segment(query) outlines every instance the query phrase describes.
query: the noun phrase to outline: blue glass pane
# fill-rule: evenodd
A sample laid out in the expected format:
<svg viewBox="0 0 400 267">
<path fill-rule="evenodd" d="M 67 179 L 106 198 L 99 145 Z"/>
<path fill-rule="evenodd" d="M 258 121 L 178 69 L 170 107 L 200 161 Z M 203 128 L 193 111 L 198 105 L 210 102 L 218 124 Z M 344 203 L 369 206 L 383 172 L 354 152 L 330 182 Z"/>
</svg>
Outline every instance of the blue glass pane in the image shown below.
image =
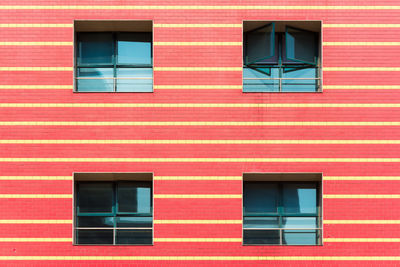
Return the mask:
<svg viewBox="0 0 400 267">
<path fill-rule="evenodd" d="M 152 55 L 151 51 L 152 47 L 151 39 L 151 33 L 120 33 L 117 40 L 118 58 L 117 64 L 123 64 L 146 65 L 152 65 Z"/>
<path fill-rule="evenodd" d="M 77 91 L 84 92 L 113 92 L 113 68 L 78 68 L 77 75 Z"/>
<path fill-rule="evenodd" d="M 113 38 L 111 33 L 80 33 L 78 37 L 79 41 L 79 57 L 78 64 L 112 64 L 112 57 L 114 52 L 113 45 Z"/>
<path fill-rule="evenodd" d="M 117 227 L 152 227 L 152 217 L 118 217 L 117 220 Z"/>
<path fill-rule="evenodd" d="M 116 233 L 116 244 L 134 244 L 151 245 L 152 243 L 152 230 L 150 229 L 139 229 L 137 230 L 117 230 Z"/>
<path fill-rule="evenodd" d="M 243 92 L 279 92 L 279 80 L 274 80 L 270 78 L 279 78 L 279 69 L 275 68 L 248 68 L 244 67 L 243 70 Z"/>
<path fill-rule="evenodd" d="M 275 43 L 274 24 L 272 23 L 259 29 L 245 33 L 245 41 L 246 39 L 245 48 L 245 64 L 258 63 L 264 62 L 266 59 L 270 58 L 274 55 L 275 49 Z"/>
<path fill-rule="evenodd" d="M 76 243 L 79 244 L 97 244 L 102 245 L 109 244 L 113 244 L 113 231 L 112 229 L 108 230 L 91 230 L 83 229 L 85 230 L 79 229 L 81 230 L 76 230 Z"/>
<path fill-rule="evenodd" d="M 78 216 L 77 219 L 77 226 L 80 227 L 114 227 L 114 217 L 110 217 L 90 216 Z"/>
<path fill-rule="evenodd" d="M 309 184 L 292 183 L 288 184 L 283 184 L 283 198 L 284 212 L 289 213 L 294 213 L 298 214 L 305 213 L 317 213 L 317 191 L 316 184 Z"/>
<path fill-rule="evenodd" d="M 244 221 L 243 226 L 245 228 L 279 228 L 279 217 L 244 217 Z"/>
<path fill-rule="evenodd" d="M 244 214 L 261 213 L 277 213 L 278 195 L 278 185 L 273 183 L 253 183 L 247 182 L 244 186 L 244 194 L 243 198 L 244 208 Z"/>
<path fill-rule="evenodd" d="M 283 224 L 282 228 L 289 228 L 293 229 L 295 228 L 302 229 L 307 228 L 305 229 L 318 228 L 318 218 L 316 217 L 283 217 Z"/>
<path fill-rule="evenodd" d="M 306 68 L 302 69 L 293 67 L 291 68 L 284 68 L 283 75 L 284 80 L 282 80 L 282 91 L 287 92 L 313 92 L 318 91 L 319 81 L 313 78 L 318 78 L 318 68 Z"/>
<path fill-rule="evenodd" d="M 288 245 L 318 245 L 319 243 L 320 230 L 283 230 L 283 236 L 282 238 L 283 244 Z"/>
<path fill-rule="evenodd" d="M 99 213 L 101 212 L 108 213 L 112 212 L 113 200 L 113 186 L 111 182 L 97 183 L 82 183 L 84 182 L 78 184 L 78 203 L 79 213 Z"/>
<path fill-rule="evenodd" d="M 142 184 L 127 182 L 119 182 L 117 190 L 118 190 L 117 194 L 118 198 L 118 212 L 146 213 L 152 213 L 151 206 L 151 184 Z"/>
<path fill-rule="evenodd" d="M 279 245 L 280 243 L 280 237 L 279 230 L 244 230 L 243 237 L 243 244 L 251 245 L 264 244 L 269 244 L 274 245 L 272 244 Z"/>
<path fill-rule="evenodd" d="M 305 63 L 316 64 L 317 60 L 318 42 L 317 35 L 316 33 L 288 27 L 286 29 L 285 42 L 286 40 L 286 55 L 289 60 L 292 60 Z"/>
<path fill-rule="evenodd" d="M 117 78 L 136 78 L 134 79 L 117 79 L 117 92 L 153 92 L 153 68 L 117 68 Z"/>
</svg>

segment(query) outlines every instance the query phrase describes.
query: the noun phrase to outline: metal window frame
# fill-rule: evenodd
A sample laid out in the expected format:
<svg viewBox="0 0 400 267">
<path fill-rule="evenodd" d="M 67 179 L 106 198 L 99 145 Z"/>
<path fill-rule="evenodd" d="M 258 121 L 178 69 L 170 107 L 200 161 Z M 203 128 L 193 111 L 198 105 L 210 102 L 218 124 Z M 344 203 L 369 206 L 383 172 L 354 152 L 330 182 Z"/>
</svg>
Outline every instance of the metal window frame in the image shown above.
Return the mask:
<svg viewBox="0 0 400 267">
<path fill-rule="evenodd" d="M 305 214 L 281 213 L 285 215 L 279 215 L 279 201 L 283 198 L 283 194 L 279 194 L 278 199 L 278 204 L 277 213 L 262 213 L 262 216 L 251 216 L 245 215 L 244 206 L 244 186 L 246 182 L 252 183 L 253 181 L 247 181 L 243 178 L 245 174 L 253 174 L 251 173 L 243 173 L 242 177 L 242 245 L 245 246 L 323 246 L 323 208 L 322 210 L 323 202 L 323 174 L 321 173 L 253 173 L 256 174 L 297 174 L 301 175 L 312 174 L 321 174 L 321 181 L 309 181 L 305 180 L 294 181 L 276 180 L 254 181 L 260 183 L 276 183 L 280 184 L 289 183 L 304 183 L 302 184 L 312 183 L 316 184 L 317 193 L 316 194 L 316 213 Z M 317 221 L 317 228 L 258 228 L 244 228 L 244 221 L 245 217 L 279 217 L 279 225 L 281 227 L 282 217 L 315 217 Z M 246 231 L 257 230 L 279 230 L 280 244 L 244 244 L 244 233 L 246 229 Z M 282 232 L 285 230 L 314 230 L 316 233 L 316 244 L 283 244 Z M 282 189 L 278 188 L 278 192 Z"/>
<path fill-rule="evenodd" d="M 153 213 L 154 207 L 153 208 L 154 199 L 153 195 L 154 181 L 121 180 L 98 181 L 74 181 L 74 196 L 76 196 L 74 199 L 74 209 L 73 234 L 73 244 L 81 246 L 94 246 L 92 245 L 101 246 L 138 246 L 136 245 L 145 246 L 154 245 L 154 222 Z M 113 190 L 112 212 L 92 212 L 94 213 L 86 212 L 83 213 L 79 212 L 79 183 L 99 184 L 97 183 L 111 183 Z M 150 185 L 150 200 L 151 208 L 150 213 L 126 212 L 118 212 L 118 184 L 122 183 L 127 182 L 141 184 L 145 183 Z M 113 230 L 113 244 L 79 244 L 77 241 L 77 231 L 75 231 L 80 229 L 91 230 Z M 151 230 L 152 234 L 152 240 L 151 244 L 116 244 L 116 229 L 127 230 Z M 77 216 L 88 217 L 113 217 L 113 227 L 77 227 Z M 118 215 L 124 215 L 121 217 L 152 217 L 152 227 L 117 227 L 117 221 Z"/>
</svg>

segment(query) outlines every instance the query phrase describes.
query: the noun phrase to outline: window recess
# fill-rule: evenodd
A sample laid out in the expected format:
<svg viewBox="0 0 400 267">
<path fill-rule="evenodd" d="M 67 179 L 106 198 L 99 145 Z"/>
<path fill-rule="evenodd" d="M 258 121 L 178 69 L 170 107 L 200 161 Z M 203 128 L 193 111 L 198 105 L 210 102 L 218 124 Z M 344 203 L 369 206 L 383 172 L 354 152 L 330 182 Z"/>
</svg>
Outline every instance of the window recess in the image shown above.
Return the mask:
<svg viewBox="0 0 400 267">
<path fill-rule="evenodd" d="M 76 181 L 75 186 L 76 197 L 75 200 L 75 244 L 82 245 L 151 245 L 153 241 L 153 222 L 152 185 L 152 181 L 131 181 L 127 180 L 119 181 L 85 181 Z"/>
<path fill-rule="evenodd" d="M 153 62 L 151 22 L 130 22 L 77 22 L 75 26 L 77 31 L 76 34 L 75 87 L 75 91 L 80 92 L 153 92 Z"/>
<path fill-rule="evenodd" d="M 314 92 L 321 91 L 320 46 L 320 22 L 267 22 L 251 22 L 244 22 L 244 34 L 243 38 L 244 42 L 243 88 L 243 92 Z"/>
<path fill-rule="evenodd" d="M 243 192 L 243 245 L 318 245 L 322 244 L 322 231 L 321 218 L 320 183 L 312 181 L 263 181 L 257 178 L 257 181 L 247 180 L 244 177 Z"/>
</svg>

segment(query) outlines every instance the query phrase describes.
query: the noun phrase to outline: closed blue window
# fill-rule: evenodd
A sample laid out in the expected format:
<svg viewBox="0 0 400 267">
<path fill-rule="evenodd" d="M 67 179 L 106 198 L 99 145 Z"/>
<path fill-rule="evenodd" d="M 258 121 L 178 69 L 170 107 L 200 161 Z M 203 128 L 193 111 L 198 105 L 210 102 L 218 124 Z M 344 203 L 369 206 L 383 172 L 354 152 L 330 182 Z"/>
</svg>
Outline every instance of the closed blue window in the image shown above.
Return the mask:
<svg viewBox="0 0 400 267">
<path fill-rule="evenodd" d="M 152 43 L 152 34 L 148 32 L 80 32 L 77 35 L 78 44 L 77 48 L 76 69 L 76 91 L 81 92 L 153 92 Z"/>
<path fill-rule="evenodd" d="M 95 245 L 99 244 L 106 245 L 127 245 L 131 244 L 140 245 L 148 245 L 152 244 L 152 228 L 153 222 L 152 187 L 151 182 L 143 181 L 116 181 L 90 182 L 82 181 L 76 183 L 76 190 L 77 196 L 76 200 L 75 233 L 75 244 Z"/>
<path fill-rule="evenodd" d="M 259 181 L 255 182 L 245 181 L 243 191 L 243 243 L 247 245 L 317 245 L 321 244 L 321 237 L 319 191 L 319 184 L 316 182 L 265 182 Z"/>
</svg>

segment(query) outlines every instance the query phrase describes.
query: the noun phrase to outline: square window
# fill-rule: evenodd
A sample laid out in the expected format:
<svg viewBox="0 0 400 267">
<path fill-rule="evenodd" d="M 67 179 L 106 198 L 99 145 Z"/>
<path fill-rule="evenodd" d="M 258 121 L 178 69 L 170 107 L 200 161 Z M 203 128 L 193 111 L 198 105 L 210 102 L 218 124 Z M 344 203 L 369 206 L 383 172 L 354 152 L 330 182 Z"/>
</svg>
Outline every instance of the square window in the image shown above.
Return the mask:
<svg viewBox="0 0 400 267">
<path fill-rule="evenodd" d="M 322 241 L 321 208 L 322 204 L 321 189 L 321 184 L 322 178 L 321 174 L 309 174 L 305 173 L 293 174 L 274 174 L 244 174 L 243 179 L 243 245 L 321 245 Z"/>
<path fill-rule="evenodd" d="M 75 224 L 74 228 L 75 236 L 75 244 L 80 245 L 150 245 L 153 243 L 153 227 L 152 174 L 147 174 L 127 173 L 123 174 L 119 173 L 115 174 L 105 173 L 78 173 L 74 175 L 75 183 Z"/>
<path fill-rule="evenodd" d="M 152 21 L 79 21 L 75 23 L 76 42 L 75 53 L 75 92 L 153 92 L 153 61 L 152 38 Z"/>
<path fill-rule="evenodd" d="M 321 23 L 316 21 L 304 22 L 306 21 L 281 21 L 277 22 L 245 21 L 243 27 L 243 92 L 317 92 L 322 91 L 321 80 Z"/>
</svg>

